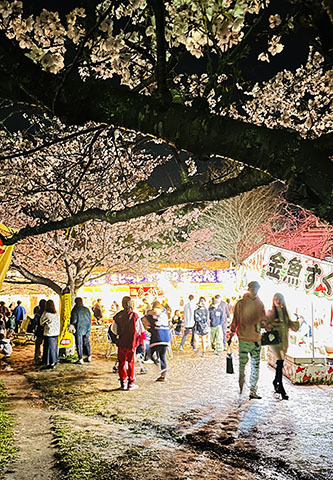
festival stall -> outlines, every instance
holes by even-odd
[[[114,302],[121,306],[121,300],[124,295],[130,295],[134,300],[138,309],[144,297],[150,302],[156,298],[167,301],[172,310],[181,309],[191,293],[197,301],[201,295],[205,297],[208,303],[214,295],[219,294],[223,297],[231,297],[234,293],[236,281],[236,270],[230,267],[230,262],[222,262],[227,268],[209,269],[209,264],[202,268],[181,268],[185,265],[164,265],[155,272],[143,275],[112,273],[103,277],[90,282],[80,290],[80,295],[84,297],[88,305],[93,303],[100,297],[104,306],[106,318],[114,315]]]
[[[238,278],[241,286],[245,287],[249,281],[256,280],[261,284],[260,297],[264,303],[266,309],[271,308],[273,295],[278,292],[282,293],[285,297],[289,313],[293,320],[298,318],[301,325],[299,331],[290,333],[290,340],[285,362],[284,373],[295,383],[333,383],[333,263],[321,260],[271,245],[265,244],[249,257],[245,261]],[[275,360],[269,350],[268,355],[268,362],[275,367]]]

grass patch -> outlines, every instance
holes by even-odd
[[[0,479],[4,479],[4,470],[7,465],[11,462],[17,451],[17,450],[14,446],[14,437],[13,430],[15,414],[7,412],[7,404],[6,406],[7,394],[3,382],[0,381]]]
[[[48,373],[31,373],[26,375],[28,379],[34,386],[40,390],[45,400],[53,407],[69,410],[77,414],[83,414],[87,416],[92,416],[96,415],[104,417],[110,416],[114,421],[118,411],[110,411],[110,392],[96,392],[95,388],[90,385],[91,384],[80,377],[81,376],[73,377],[72,372],[70,377],[66,375],[66,371],[62,371],[62,375],[56,377],[52,376]]]
[[[159,460],[158,456],[142,446],[131,446],[117,445],[115,439],[84,430],[76,431],[72,431],[71,422],[68,418],[58,415],[54,415],[52,419],[55,440],[54,442],[57,449],[57,463],[62,472],[61,480],[132,480],[139,478],[145,478],[145,471],[151,463]]]

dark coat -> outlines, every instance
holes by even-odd
[[[81,336],[90,333],[91,329],[91,315],[90,311],[87,307],[81,306],[76,305],[71,312],[71,316],[70,323],[75,326],[76,334]]]

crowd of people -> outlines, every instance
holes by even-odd
[[[142,319],[133,309],[133,303],[130,297],[124,297],[121,311],[116,314],[111,328],[118,345],[118,369],[121,389],[132,390],[136,388],[134,372],[135,353],[138,348],[144,348],[155,362],[160,364],[161,371],[157,381],[166,381],[167,365],[167,355],[171,334],[182,335],[179,350],[183,351],[186,340],[190,335],[190,345],[195,353],[204,356],[210,344],[213,351],[218,355],[228,349],[235,334],[238,338],[239,352],[239,388],[242,395],[245,382],[245,366],[251,358],[250,387],[249,399],[262,399],[257,390],[261,357],[261,337],[263,331],[274,331],[277,341],[268,347],[274,353],[276,360],[276,369],[273,383],[274,391],[285,400],[289,399],[283,384],[283,363],[288,348],[289,328],[295,331],[299,330],[299,321],[291,321],[283,294],[278,293],[274,294],[272,309],[266,313],[258,294],[260,286],[257,282],[249,282],[248,291],[232,308],[229,301],[223,301],[220,295],[215,295],[208,306],[202,295],[196,302],[193,295],[190,295],[182,310],[177,308],[172,315],[166,302],[154,301],[151,306],[145,298],[141,307]]]
[[[135,312],[133,300],[128,296],[123,297],[121,308],[115,301],[113,320],[109,329],[110,338],[117,346],[119,382],[122,390],[136,390],[134,363],[138,354],[147,362],[153,362],[160,366],[160,373],[156,381],[165,383],[167,374],[167,356],[172,335],[181,335],[179,350],[183,352],[186,341],[190,336],[190,345],[196,355],[205,356],[209,347],[217,356],[228,349],[234,336],[238,337],[239,361],[239,388],[242,395],[245,382],[245,366],[251,358],[250,387],[250,399],[260,399],[257,389],[261,357],[261,341],[263,331],[275,333],[277,340],[269,346],[276,359],[276,369],[273,383],[274,391],[284,399],[289,399],[283,384],[283,368],[285,356],[288,348],[289,329],[296,331],[300,328],[300,323],[290,319],[285,300],[282,294],[276,293],[273,298],[272,308],[266,314],[264,306],[258,295],[260,286],[258,282],[249,282],[248,292],[232,306],[229,299],[223,300],[220,295],[215,295],[208,303],[202,295],[197,300],[190,294],[187,301],[172,313],[167,301],[154,300],[151,305],[145,297],[138,309],[139,313]],[[35,336],[34,361],[47,369],[55,368],[59,360],[58,337],[60,333],[60,319],[53,300],[42,299],[34,311],[34,316],[31,320],[30,327]],[[68,331],[74,334],[79,365],[92,360],[90,338],[92,320],[91,309],[84,306],[82,298],[77,296],[71,315]],[[26,314],[20,299],[16,305],[12,304],[7,308],[4,301],[0,302],[0,351],[8,358],[12,352],[10,336],[19,331]],[[103,316],[103,307],[99,298],[92,308],[94,319],[99,323]]]

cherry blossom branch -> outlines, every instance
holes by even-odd
[[[123,222],[135,218],[145,216],[151,213],[163,211],[172,206],[178,205],[198,203],[226,198],[234,196],[262,185],[268,184],[272,182],[272,177],[260,171],[247,169],[243,169],[240,175],[225,182],[217,184],[213,182],[208,182],[205,184],[194,183],[186,184],[172,192],[168,193],[164,193],[152,200],[116,211],[112,210],[104,210],[96,208],[89,209],[58,221],[51,221],[41,224],[33,226],[27,226],[21,229],[10,237],[0,236],[0,238],[4,245],[12,245],[23,239],[56,230],[63,229],[86,222],[93,219],[98,219],[113,224]]]
[[[29,156],[35,153],[37,153],[47,148],[58,144],[67,142],[82,135],[85,135],[96,131],[100,132],[104,130],[106,126],[97,125],[97,126],[88,128],[80,130],[76,132],[66,135],[61,138],[57,138],[49,142],[46,142],[39,146],[25,151],[22,151],[8,155],[4,155],[0,156],[0,161],[12,159],[20,157],[24,157]]]

